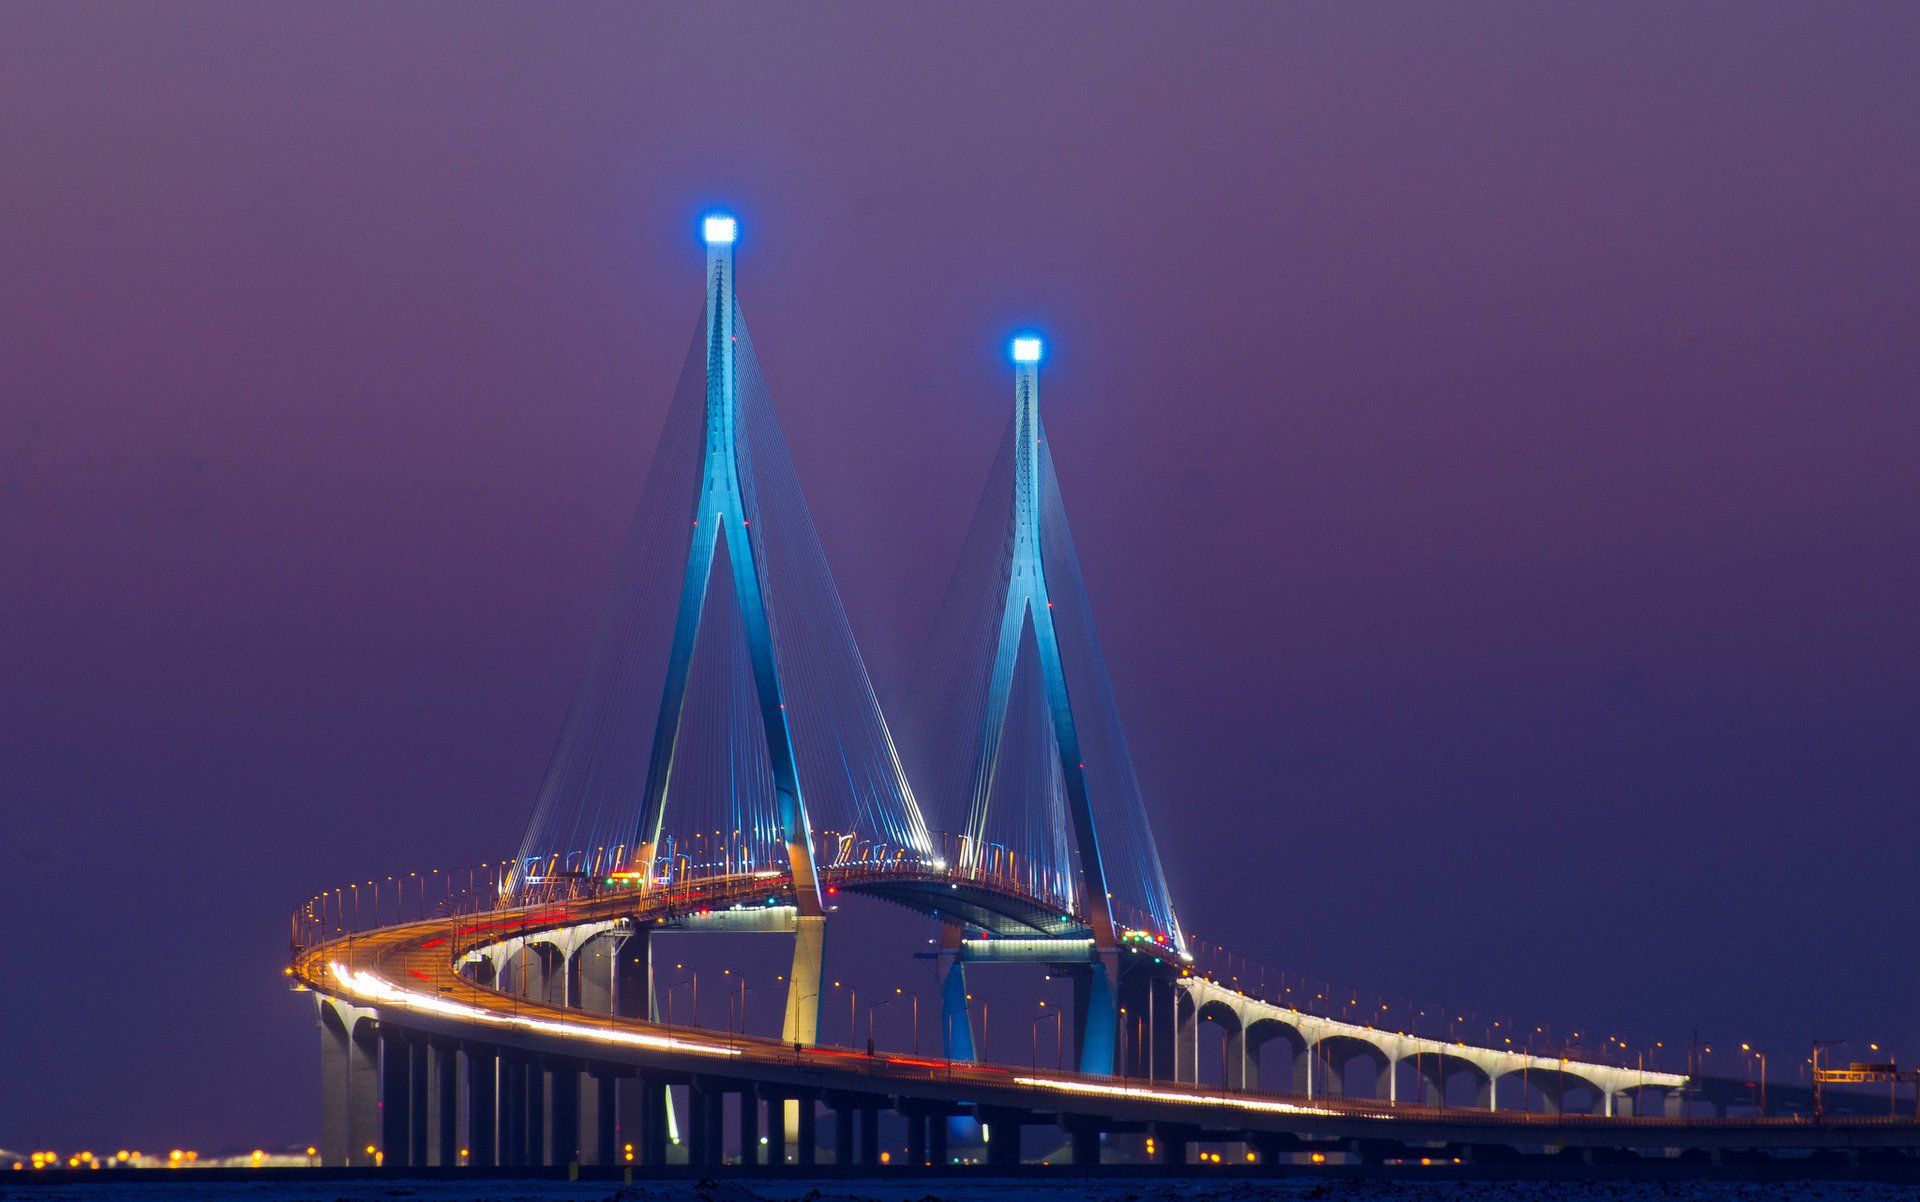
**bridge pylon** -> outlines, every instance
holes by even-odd
[[[643,890],[655,883],[652,868],[665,819],[666,803],[688,697],[690,674],[716,560],[722,553],[743,629],[776,802],[779,833],[786,850],[796,908],[796,945],[782,1035],[786,1041],[812,1045],[818,1034],[824,938],[824,909],[772,631],[760,549],[756,545],[742,483],[734,255],[739,223],[730,215],[709,215],[702,224],[706,251],[706,397],[703,464],[663,690],[649,757],[636,840]]]
[[[822,872],[843,862],[929,863],[933,848],[851,630],[767,390],[736,292],[735,252],[742,226],[732,215],[714,212],[703,219],[703,304],[593,649],[554,752],[519,858],[512,890],[530,899],[554,881],[567,890],[633,888],[646,895],[724,880],[736,893],[752,891],[765,911],[745,926],[701,923],[701,929],[791,929],[797,940],[781,1034],[790,1043],[812,1044],[819,1032],[825,915]],[[669,906],[666,930],[681,924]]]
[[[1165,970],[1184,950],[1091,622],[1091,614],[1068,529],[1038,404],[1042,339],[1025,334],[1012,341],[1014,409],[1008,430],[916,683],[916,704],[938,707],[917,717],[932,750],[921,787],[934,789],[961,832],[957,867],[965,877],[992,878],[1074,917],[1078,932],[1059,931],[1019,951],[992,951],[963,937],[969,922],[959,916],[942,959],[950,1045],[963,1049],[968,1035],[954,1002],[965,999],[964,964],[971,960],[1025,959],[1050,964],[1074,978],[1079,1070],[1100,1075],[1113,1072],[1119,1036],[1118,1009],[1123,965],[1131,976],[1145,939]],[[1131,907],[1124,924],[1116,915],[1117,903]]]

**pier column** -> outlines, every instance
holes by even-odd
[[[431,1112],[429,1057],[426,1036],[418,1032],[410,1032],[407,1039],[409,1094],[408,1118],[409,1146],[407,1163],[415,1167],[427,1166],[430,1146],[428,1125]]]
[[[459,1128],[460,1091],[458,1086],[459,1050],[457,1042],[436,1037],[427,1043],[429,1063],[428,1070],[431,1098],[428,1116],[429,1132],[429,1164],[442,1167],[459,1166],[460,1133]]]
[[[739,1163],[743,1166],[761,1164],[760,1125],[760,1097],[755,1085],[750,1082],[743,1084],[737,1094],[737,1121],[740,1149]]]
[[[835,1163],[839,1166],[846,1166],[855,1163],[855,1128],[853,1103],[844,1100],[833,1104],[835,1120]]]
[[[490,1046],[468,1043],[461,1048],[466,1058],[469,1166],[479,1168],[491,1168],[497,1165],[497,1056]]]
[[[345,1018],[332,999],[316,993],[317,1005],[316,1013],[320,1044],[322,1124],[319,1148],[322,1164],[330,1168],[352,1163],[350,1156],[352,1087],[351,1046]]]
[[[817,1104],[815,1098],[803,1093],[797,1100],[797,1108],[795,1128],[796,1136],[796,1164],[811,1166],[817,1163],[818,1136],[817,1131]]]
[[[556,1061],[547,1070],[549,1097],[549,1143],[547,1163],[553,1165],[577,1164],[581,1158],[580,1137],[581,1069],[576,1061]]]
[[[411,1114],[410,1084],[411,1080],[411,1058],[408,1040],[403,1031],[382,1020],[378,1025],[381,1070],[380,1131],[381,1164],[388,1168],[409,1166],[411,1149],[409,1122]]]

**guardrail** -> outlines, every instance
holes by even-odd
[[[1422,1004],[1297,973],[1274,970],[1192,934],[1184,934],[1187,955],[1182,961],[1172,939],[1150,915],[1118,903],[1113,910],[1123,938],[1148,940],[1194,975],[1276,1006],[1374,1029],[1525,1054],[1652,1071],[1668,1071],[1661,1061],[1684,1055],[1661,1044],[1633,1046],[1622,1039],[1480,1016],[1471,1010]],[[476,920],[500,910],[531,905],[595,901],[638,888],[639,874],[615,866],[622,847],[543,861],[511,860],[371,878],[323,892],[294,907],[289,942],[295,955],[314,945],[420,919],[461,917]],[[931,852],[825,830],[812,837],[816,871],[824,886],[892,875],[992,887],[1038,908],[1085,921],[1074,899],[1046,887],[1053,882],[1044,868],[998,844],[971,845],[963,836],[936,834]],[[736,832],[676,840],[659,858],[649,889],[672,895],[711,883],[784,878],[787,865],[758,862]]]

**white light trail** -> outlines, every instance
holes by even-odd
[[[328,966],[344,990],[373,1002],[566,1037],[590,1039],[612,1044],[716,1056],[742,1056],[740,1049],[641,1032],[607,1029],[516,1014],[504,1014],[401,988],[372,973],[362,970],[350,970],[335,961]]]

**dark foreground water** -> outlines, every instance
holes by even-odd
[[[1788,1199],[1840,1202],[1920,1202],[1920,1183],[1833,1181],[1626,1180],[1474,1181],[1326,1177],[1148,1180],[1133,1178],[906,1178],[890,1180],[692,1180],[636,1183],[503,1180],[168,1180],[169,1174],[99,1174],[81,1182],[0,1180],[0,1199],[85,1202],[1376,1202],[1771,1202]]]

